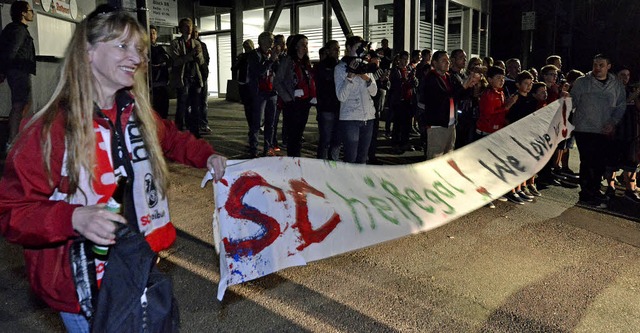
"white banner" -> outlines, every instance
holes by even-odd
[[[438,227],[483,206],[531,177],[544,166],[553,154],[558,143],[569,136],[573,126],[566,121],[572,104],[570,99],[562,99],[491,135],[437,159],[411,165],[389,166],[370,166],[303,158],[271,157],[240,161],[230,161],[224,179],[214,185],[215,209],[213,222],[214,242],[220,255],[220,280],[218,292],[221,301],[228,286],[249,281],[285,268],[329,257]]]

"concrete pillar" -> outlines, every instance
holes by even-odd
[[[461,48],[470,56],[472,48],[473,32],[473,10],[470,8],[464,8],[462,15],[461,44]]]
[[[411,11],[411,4],[412,0],[394,0],[393,5],[394,14],[393,29],[394,32],[393,43],[394,52],[405,50],[411,51],[412,43],[411,36],[412,24],[415,24],[415,20],[412,20]]]
[[[243,25],[242,27],[244,5],[242,1],[236,2],[236,6],[231,9],[230,16],[231,43],[231,57],[234,62],[239,54],[243,52],[242,46],[243,40]],[[237,79],[237,72],[232,70],[232,79]],[[257,46],[257,40],[256,42],[256,48]]]

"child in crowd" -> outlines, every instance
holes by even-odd
[[[505,101],[504,93],[502,91],[505,80],[505,70],[499,67],[494,66],[489,68],[486,75],[489,86],[480,97],[479,114],[479,118],[476,125],[476,140],[497,131],[505,126],[506,122],[506,114],[518,99],[519,94],[515,94]],[[515,203],[524,204],[524,201],[513,190],[504,197],[498,198],[502,201],[510,200]],[[493,202],[487,205],[490,208],[494,208]]]
[[[553,65],[547,65],[542,67],[540,73],[540,81],[546,83],[547,97],[546,104],[550,104],[552,102],[556,100],[560,97],[561,91],[560,87],[557,82],[558,74],[558,68]]]
[[[532,85],[532,86],[530,94],[537,102],[536,110],[537,109],[539,109],[545,106],[546,106],[547,94],[547,87],[545,83],[543,82],[537,82]]]
[[[515,82],[515,86],[517,90],[518,98],[514,105],[511,108],[506,117],[507,123],[511,124],[531,114],[537,110],[538,101],[530,94],[533,84],[534,77],[527,71],[521,71],[516,77]],[[540,196],[541,194],[537,189],[535,182],[535,175],[515,189],[519,197],[524,200],[529,202],[533,201],[534,196]]]

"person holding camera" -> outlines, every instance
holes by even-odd
[[[346,41],[346,54],[334,69],[334,79],[336,87],[336,94],[340,103],[339,129],[342,134],[344,149],[344,162],[365,164],[367,160],[369,147],[372,137],[375,114],[375,109],[372,97],[377,95],[377,83],[369,76],[370,66],[364,59],[367,53],[367,44],[360,36],[351,36]]]

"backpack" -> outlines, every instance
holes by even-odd
[[[168,276],[158,270],[156,266],[156,255],[145,240],[143,235],[126,225],[121,225],[116,234],[116,243],[111,247],[107,266],[97,298],[95,311],[91,326],[92,332],[178,332],[179,326],[179,314],[176,300],[174,296],[172,283]]]
[[[90,322],[92,332],[179,332],[179,313],[177,303],[173,294],[173,288],[171,280],[155,266],[156,255],[142,235],[127,225],[121,224],[116,233],[116,243],[110,248],[108,261],[99,291],[96,285],[96,270],[91,249],[92,243],[82,238],[74,241],[70,249],[73,277],[78,294],[81,310]]]

